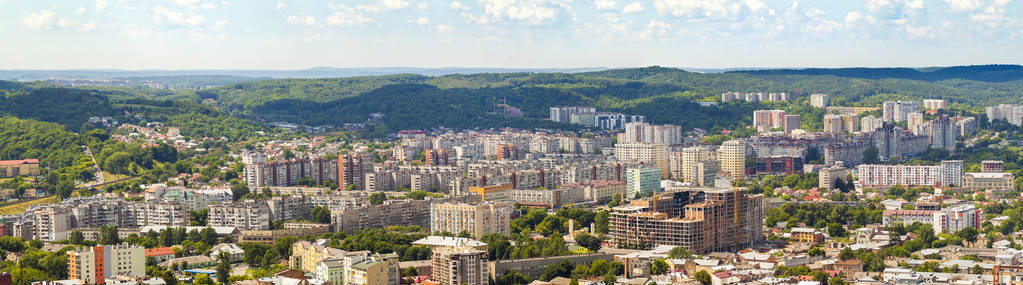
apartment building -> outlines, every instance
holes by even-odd
[[[859,165],[857,171],[860,185],[864,187],[888,187],[897,185],[908,186],[922,186],[945,187],[956,185],[962,185],[962,161],[942,161],[941,165],[937,166],[921,165]]]
[[[872,115],[868,115],[860,118],[860,132],[873,132],[877,129],[882,127],[883,123],[883,120]]]
[[[68,221],[69,211],[67,208],[58,206],[47,206],[33,213],[33,238],[46,242],[53,242],[67,239],[69,228]]]
[[[339,185],[346,188],[354,186],[358,190],[366,190],[365,178],[365,174],[373,172],[374,157],[367,153],[357,152],[353,152],[339,155],[337,165],[337,177],[340,181]]]
[[[229,203],[216,204],[209,207],[207,224],[214,227],[234,227],[240,230],[266,230],[270,228],[271,215],[270,208],[264,201],[246,200]]]
[[[481,203],[438,203],[430,205],[430,226],[431,232],[448,232],[454,234],[458,234],[464,231],[475,237],[480,237],[487,234],[496,233],[505,235],[510,234],[510,222],[512,213],[514,209],[512,204],[503,202],[485,202]]]
[[[648,194],[657,192],[660,187],[660,172],[658,168],[643,166],[630,168],[626,170],[625,181],[626,187],[625,192],[628,197],[632,197],[636,195]]]
[[[431,204],[438,203],[478,201],[479,197],[471,196],[462,196],[453,198],[439,198],[423,200],[387,200],[383,204],[332,212],[332,224],[335,231],[349,233],[353,233],[359,229],[370,228],[383,228],[388,226],[399,225],[403,226],[416,225],[424,227],[431,227]]]
[[[948,107],[948,102],[944,99],[924,99],[923,102],[923,107],[926,109],[930,110],[934,110],[947,109]]]
[[[652,164],[661,169],[661,179],[668,179],[670,176],[669,158],[668,146],[664,144],[628,143],[620,143],[615,145],[614,152],[616,159],[626,162],[631,162],[648,164]]]
[[[1014,177],[1012,173],[991,173],[983,172],[981,173],[964,173],[963,178],[962,187],[967,189],[976,190],[1010,191],[1014,189]]]
[[[921,108],[919,103],[915,102],[899,101],[894,102],[884,102],[882,105],[882,110],[883,120],[887,122],[899,122],[906,121],[908,114],[920,112]]]
[[[802,174],[803,170],[803,160],[801,157],[785,156],[769,156],[765,157],[757,157],[755,167],[757,175],[774,175],[785,176],[795,174]]]
[[[988,173],[1000,173],[1004,171],[1004,162],[997,160],[986,160],[981,162],[981,172]]]
[[[831,190],[836,188],[834,184],[835,184],[836,180],[841,180],[844,182],[848,182],[847,174],[847,170],[843,167],[839,166],[831,166],[818,171],[819,189]]]
[[[732,251],[750,246],[762,240],[763,204],[761,195],[748,195],[745,188],[712,189],[682,192],[671,201],[672,206],[662,210],[654,211],[649,207],[632,206],[615,208],[610,218],[610,243],[617,248],[641,248],[650,249],[658,245],[679,246],[684,247],[695,253],[701,253],[715,251]]]
[[[145,268],[145,251],[143,247],[125,244],[118,245],[105,245],[83,248],[68,252],[68,273],[69,279],[81,281],[85,284],[104,284],[108,280],[118,275],[125,276],[143,277],[146,273]]]
[[[753,116],[753,127],[756,127],[759,132],[767,132],[778,127],[784,129],[786,121],[785,118],[787,113],[783,110],[755,110]]]
[[[855,115],[835,114],[828,114],[823,117],[824,123],[823,132],[833,132],[837,133],[844,132],[852,133],[856,132],[857,128],[857,118]]]
[[[485,285],[489,284],[488,261],[488,252],[485,250],[480,250],[469,247],[448,247],[446,248],[441,248],[434,252],[431,260],[432,268],[432,272],[431,279],[441,285]]]
[[[716,160],[716,155],[714,146],[702,145],[700,146],[696,146],[683,148],[681,152],[672,152],[671,156],[670,169],[672,178],[681,179],[685,182],[693,183],[696,179],[695,171],[697,163]]]
[[[677,145],[682,143],[682,131],[680,126],[672,125],[653,125],[641,122],[633,122],[625,125],[625,131],[619,134],[619,143],[645,143],[656,144]]]
[[[346,265],[346,269],[344,279],[346,284],[357,285],[401,285],[401,270],[398,266],[399,263],[397,255],[393,253],[369,255],[367,251],[360,255],[347,255],[342,259]]]
[[[338,249],[325,246],[325,244],[315,243],[303,240],[301,240],[292,244],[292,254],[289,259],[292,267],[307,272],[317,272],[317,263],[331,257],[340,256],[346,253],[344,250]]]
[[[962,205],[957,207],[942,209],[934,213],[932,225],[935,233],[954,233],[968,227],[979,229],[983,218],[983,214],[981,210],[972,205]]]
[[[614,194],[624,194],[625,184],[619,181],[609,180],[592,180],[585,184],[578,185],[584,187],[584,199],[588,201],[603,202],[610,201]],[[565,184],[561,187],[573,187],[577,185]]]
[[[560,106],[558,107],[550,107],[550,120],[555,122],[566,123],[572,123],[571,118],[573,114],[588,113],[596,113],[596,109],[594,107],[578,106]]]
[[[811,94],[810,97],[810,102],[811,106],[818,108],[823,108],[827,107],[830,102],[829,101],[829,96],[826,94]]]
[[[746,145],[745,141],[736,139],[724,142],[718,151],[718,158],[721,163],[721,170],[729,174],[733,180],[741,180],[745,178],[745,163]]]
[[[948,116],[942,115],[928,122],[929,129],[930,148],[944,149],[953,152],[956,150],[956,141],[959,134],[958,125],[951,121]]]
[[[252,189],[256,189],[267,186],[292,186],[297,184],[299,179],[303,178],[307,178],[311,179],[318,184],[322,184],[328,180],[337,183],[338,179],[338,161],[321,159],[322,158],[314,158],[310,159],[294,159],[282,161],[260,162],[245,165],[243,176],[247,185]]]
[[[24,176],[36,176],[40,175],[39,168],[39,163],[38,159],[24,159],[22,160],[0,160],[0,178]]]

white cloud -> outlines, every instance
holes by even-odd
[[[655,20],[651,20],[648,24],[645,30],[640,33],[639,36],[641,38],[647,38],[651,35],[662,36],[668,35],[672,30],[673,28],[671,24],[661,21]]]
[[[428,8],[428,4],[426,3],[420,3],[415,7],[420,10],[426,10]]]
[[[632,3],[627,5],[623,8],[622,12],[625,13],[633,13],[640,12],[644,10],[644,8],[642,4],[638,2],[634,2]]]
[[[288,6],[287,4],[282,2],[278,2],[275,7],[274,10],[283,10],[288,8]]]
[[[86,10],[87,9],[83,6],[80,6],[76,9],[75,14],[81,14],[85,12]]]
[[[454,1],[448,6],[452,9],[459,10],[468,10],[469,8],[465,5],[462,3],[458,1]]]
[[[219,30],[226,28],[226,26],[228,22],[228,20],[222,18],[222,19],[219,20],[215,22],[214,26],[211,28]]]
[[[905,31],[910,37],[917,38],[934,38],[934,31],[933,27],[929,26],[917,26],[907,25],[905,27]]]
[[[478,24],[486,24],[492,22],[498,22],[506,20],[524,23],[530,25],[539,25],[553,20],[556,15],[556,7],[551,5],[559,2],[544,0],[477,0],[484,5],[484,15],[480,17],[476,17],[472,15],[462,14]]]
[[[419,18],[415,20],[415,23],[419,25],[425,25],[429,24],[429,19],[426,17],[419,17]]]
[[[326,21],[328,25],[335,26],[348,27],[365,24],[373,20],[364,16],[353,8],[344,5],[334,4],[332,3],[328,5],[334,10],[334,13],[327,17]]]
[[[766,5],[758,0],[659,0],[655,0],[654,5],[658,12],[663,15],[669,15],[677,17],[708,18],[726,18],[738,15],[745,9],[755,13],[760,11],[766,9]]]
[[[203,3],[199,6],[203,9],[206,10],[211,10],[216,8],[215,4],[208,2],[207,3]]]
[[[971,11],[981,8],[981,3],[977,0],[944,0],[949,6],[950,10],[955,11]]]
[[[152,30],[148,28],[129,28],[124,31],[124,32],[133,38],[143,38],[148,37],[152,34]]]
[[[71,24],[71,22],[69,20],[65,19],[61,18],[63,19],[58,20],[56,24],[56,26],[60,28],[64,28],[70,26]]]
[[[405,8],[409,6],[409,2],[404,0],[377,0],[375,4],[371,5],[357,5],[356,9],[363,11],[370,12],[376,12],[396,10]]]
[[[29,29],[34,30],[47,30],[52,29],[55,23],[59,20],[56,15],[52,10],[42,10],[36,13],[30,13],[21,19],[22,23]]]
[[[615,8],[616,4],[613,0],[597,0],[594,2],[597,10],[610,10]]]
[[[193,7],[199,4],[200,0],[172,0],[172,2],[178,5],[188,7]]]
[[[109,8],[109,4],[110,3],[105,0],[97,0],[94,6],[94,12],[98,14],[103,12],[108,6]]]
[[[186,15],[183,13],[170,10],[162,6],[158,5],[152,9],[154,21],[158,23],[165,21],[176,24],[179,24],[191,26],[198,26],[205,23],[205,17],[201,15],[193,15],[195,14]]]
[[[81,24],[79,27],[79,30],[82,31],[91,31],[96,29],[97,25],[97,24],[94,20],[90,20],[89,22]]]
[[[313,26],[316,25],[316,20],[314,16],[307,16],[303,17],[295,15],[292,15],[287,18],[287,22],[290,24],[297,24],[309,26]]]
[[[455,29],[452,27],[447,25],[439,24],[434,26],[434,30],[438,32],[445,33],[451,32]]]
[[[844,19],[847,24],[854,24],[862,22],[869,23],[873,23],[876,21],[873,17],[869,15],[865,15],[858,11],[852,11],[847,13],[845,19]]]

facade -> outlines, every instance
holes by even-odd
[[[725,142],[724,142],[718,151],[718,158],[721,162],[721,170],[729,174],[733,180],[741,180],[745,178],[745,165],[746,143],[742,140],[730,140]]]
[[[310,178],[318,184],[322,184],[328,180],[338,183],[338,178],[337,161],[314,158],[312,159],[295,159],[283,161],[263,162],[254,163],[245,165],[244,172],[245,183],[252,189],[256,189],[268,186],[295,186],[300,178]]]
[[[934,210],[884,210],[882,218],[882,222],[883,226],[887,226],[899,224],[908,225],[918,222],[924,224],[933,224],[934,214],[938,212]]]
[[[431,220],[430,216],[432,203],[458,202],[466,202],[479,197],[469,196],[464,196],[455,198],[439,198],[423,200],[387,200],[383,204],[366,207],[332,211],[332,225],[335,231],[339,232],[352,233],[360,229],[369,228],[383,228],[388,226],[399,225],[403,226],[416,225],[424,227],[430,227]]]
[[[817,244],[824,242],[824,237],[823,233],[815,229],[811,228],[792,228],[790,232],[793,239],[802,242]]]
[[[80,280],[86,284],[103,284],[109,279],[117,275],[134,276],[140,277],[145,276],[145,251],[142,247],[125,244],[119,245],[107,245],[81,249],[68,252],[68,273],[69,279]]]
[[[466,203],[437,203],[431,205],[430,224],[431,232],[448,232],[454,234],[458,234],[464,231],[475,237],[480,237],[487,234],[494,233],[505,235],[510,234],[510,221],[513,210],[513,204],[501,202],[494,203],[488,202],[474,204]]]
[[[610,221],[609,243],[619,248],[641,248],[650,249],[657,245],[682,246],[694,253],[702,253],[716,251],[732,251],[747,247],[762,240],[763,206],[762,195],[747,195],[745,187],[734,189],[716,189],[683,193],[672,202],[674,210],[649,211],[650,207],[619,207],[611,214]]]
[[[785,133],[791,133],[792,131],[800,128],[800,119],[799,115],[785,115],[784,118],[784,129]]]
[[[959,134],[958,126],[947,117],[943,115],[934,119],[929,122],[929,135],[931,148],[938,148],[947,150],[951,152],[954,152],[956,148],[956,140]]]
[[[857,128],[857,119],[855,115],[835,114],[828,114],[823,117],[824,123],[823,132],[832,132],[836,133],[841,132],[847,132],[851,133],[856,132]]]
[[[704,186],[704,187],[713,185],[718,175],[721,170],[721,161],[711,160],[713,161],[706,161],[697,163],[694,173],[696,180],[692,182],[693,185]]]
[[[677,145],[682,143],[682,132],[680,126],[672,125],[653,125],[641,122],[633,122],[625,125],[625,132],[619,134],[619,143],[645,143],[656,144]]]
[[[923,102],[923,107],[926,109],[933,110],[937,110],[944,109],[948,108],[948,104],[946,100],[942,99],[924,99]]]
[[[828,106],[829,102],[829,96],[826,94],[811,94],[810,97],[810,102],[811,106],[818,108],[824,108]]]
[[[431,279],[441,285],[485,285],[489,284],[488,263],[488,254],[486,250],[482,250],[466,247],[455,247],[451,248],[441,248],[434,252],[432,258],[432,274]]]
[[[873,132],[877,129],[882,127],[883,123],[882,119],[875,117],[871,115],[867,115],[860,119],[860,127],[861,132]]]
[[[672,154],[674,155],[677,153],[678,158],[677,162],[673,162],[673,165],[677,165],[677,170],[672,170],[674,179],[681,178],[684,182],[688,182],[692,183],[697,180],[697,175],[695,175],[696,165],[697,163],[715,160],[715,153],[713,147],[709,146],[695,146],[691,147],[683,148],[681,152],[676,152]]]
[[[338,173],[337,177],[340,181],[339,185],[346,188],[354,186],[355,189],[362,190],[366,190],[365,174],[373,172],[373,156],[369,154],[360,152],[353,152],[339,155],[337,166]]]
[[[847,179],[847,172],[845,168],[840,166],[833,166],[819,170],[818,174],[819,186],[820,189],[830,190],[835,189],[835,184],[836,179],[840,179],[844,182],[848,182]]]
[[[69,215],[69,211],[65,208],[57,206],[49,206],[37,211],[33,215],[33,238],[47,242],[53,242],[67,239],[69,230],[68,219]]]
[[[346,267],[345,277],[343,279],[346,284],[359,285],[401,285],[401,272],[398,266],[398,257],[395,253],[383,254],[371,254],[366,253],[361,255],[351,255],[344,258],[344,262],[351,265]]]
[[[1020,126],[1023,122],[1023,105],[1003,104],[986,107],[986,114],[990,124],[996,120],[1003,120],[1015,126]]]
[[[787,113],[783,110],[755,110],[753,116],[753,127],[756,127],[759,132],[767,132],[778,127],[784,129],[786,121],[785,118]]]
[[[271,215],[270,208],[262,201],[247,200],[242,201],[212,205],[208,208],[208,225],[214,227],[234,227],[240,230],[266,230],[270,228]]]
[[[639,166],[641,167],[627,168],[625,177],[626,193],[630,197],[638,194],[656,193],[660,186],[660,172],[658,168]]]
[[[586,113],[596,113],[596,109],[594,107],[576,106],[560,106],[558,107],[550,107],[550,120],[553,121],[563,123],[571,123],[571,117],[573,114]]]
[[[858,166],[857,174],[859,178],[860,185],[864,187],[888,187],[897,185],[908,186],[921,186],[948,187],[962,184],[962,161],[942,161],[941,166],[913,165],[862,165]]]
[[[511,190],[507,201],[533,207],[540,207],[554,209],[560,208],[567,205],[583,202],[585,201],[585,189],[582,187],[558,187],[554,189],[538,188],[540,189],[517,189]]]
[[[1000,173],[1004,171],[1004,162],[995,160],[986,160],[981,162],[981,171],[985,173]]]
[[[293,267],[308,272],[316,272],[318,263],[330,257],[339,256],[345,253],[343,250],[337,249],[314,243],[307,241],[301,240],[292,244],[292,254],[290,258]]]
[[[972,205],[963,205],[938,211],[933,214],[933,220],[932,224],[935,233],[953,233],[968,227],[979,229],[983,218],[983,212]]]
[[[769,156],[765,157],[756,157],[756,173],[759,175],[776,175],[785,176],[795,174],[802,174],[803,170],[803,160],[801,157],[783,156]]]
[[[590,201],[603,202],[610,201],[614,194],[624,194],[625,184],[619,181],[611,180],[591,180],[588,184],[582,185],[584,188],[584,199]]]
[[[668,146],[664,144],[626,143],[626,144],[619,143],[615,145],[614,152],[615,157],[620,161],[649,164],[652,164],[661,169],[661,178],[666,179],[670,177],[669,157]]]
[[[920,112],[921,108],[919,103],[915,102],[899,101],[894,102],[883,102],[882,108],[883,120],[887,122],[899,122],[906,121],[909,113]]]
[[[22,160],[4,160],[0,161],[0,178],[23,176],[36,176],[40,175],[39,168],[39,163],[38,159],[26,159]]]
[[[1014,189],[1014,178],[1012,173],[990,173],[985,172],[981,173],[964,173],[963,178],[962,187],[967,189],[976,190],[1010,191],[1010,190]]]

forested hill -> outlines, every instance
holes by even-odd
[[[1023,66],[1017,65],[976,65],[974,66],[964,66],[928,68],[839,68],[827,69],[823,68],[791,69],[747,70],[732,71],[728,73],[740,73],[756,75],[828,75],[842,77],[874,79],[904,79],[930,81],[937,81],[957,79],[990,82],[1001,82],[1014,81],[1023,79]]]

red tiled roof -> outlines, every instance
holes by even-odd
[[[39,163],[38,159],[25,159],[23,160],[6,160],[0,161],[0,165],[12,165],[31,164],[37,164]]]
[[[161,247],[159,248],[146,249],[145,252],[145,256],[147,257],[151,257],[169,255],[173,255],[175,254],[172,248],[168,247]]]

